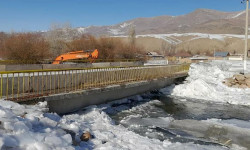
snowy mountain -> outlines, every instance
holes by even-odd
[[[145,18],[138,18],[120,23],[115,25],[107,26],[91,26],[83,28],[84,27],[76,28],[82,33],[90,34],[98,36],[103,35],[111,36],[124,35],[128,35],[128,31],[130,30],[131,26],[135,27],[136,33],[139,34],[159,34],[180,33],[184,33],[197,32],[202,33],[237,34],[244,34],[245,11],[235,12],[223,12],[214,10],[206,9],[198,9],[190,13],[179,16],[161,16]]]

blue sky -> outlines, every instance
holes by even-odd
[[[242,0],[0,0],[0,31],[10,32],[11,31],[26,31],[47,30],[52,23],[70,23],[73,27],[77,27],[93,25],[111,25],[139,17],[150,17],[164,15],[171,15],[175,16],[185,14],[194,11],[195,9],[202,8],[213,9],[223,11],[239,11],[245,9],[245,5],[240,3]]]

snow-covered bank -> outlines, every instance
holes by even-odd
[[[41,103],[37,105],[33,106],[25,106],[12,102],[0,100],[0,149],[20,149],[35,150],[58,149],[75,149],[71,145],[72,141],[71,136],[65,132],[62,128],[58,127],[58,121],[61,119],[58,115],[50,113],[46,113],[47,111],[46,107],[46,103]]]
[[[171,91],[171,95],[190,98],[207,100],[211,101],[229,103],[231,104],[250,105],[250,89],[243,89],[228,87],[221,82],[226,78],[232,77],[233,75],[242,71],[242,62],[234,61],[212,61],[214,62],[200,63],[196,64],[192,64],[189,71],[189,75],[186,80],[184,84],[178,85],[170,88],[174,89],[166,88],[161,90],[163,93]],[[250,69],[250,62],[248,62],[248,72]]]
[[[120,125],[115,125],[112,119],[104,112],[102,107],[93,106],[88,108],[84,111],[74,114],[62,116],[62,117],[52,113],[47,113],[46,103],[40,103],[34,106],[27,106],[16,104],[18,103],[0,100],[0,149],[33,150],[68,149],[141,149],[184,149],[225,149],[224,147],[201,145],[190,143],[173,143],[167,140],[162,141],[141,136],[131,131]],[[88,131],[95,137],[87,142],[81,142],[79,136],[85,131]],[[74,140],[75,145],[72,144]]]

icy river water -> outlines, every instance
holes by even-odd
[[[115,122],[117,125],[121,125],[125,127],[129,130],[142,136],[162,141],[166,140],[175,143],[180,143],[185,145],[185,143],[192,143],[200,145],[220,147],[223,149],[250,149],[250,89],[240,89],[227,87],[221,82],[225,79],[231,77],[241,71],[242,66],[242,62],[222,61],[212,61],[214,62],[192,64],[189,71],[189,75],[184,82],[177,85],[172,85],[161,90],[130,98],[109,104],[108,108],[104,110]],[[250,71],[250,62],[248,62],[248,68]]]
[[[201,145],[212,145],[226,147],[234,149],[242,149],[238,147],[244,147],[250,150],[250,136],[249,132],[250,124],[250,107],[248,106],[235,105],[222,103],[218,103],[195,99],[186,99],[179,97],[165,95],[157,92],[152,94],[142,96],[139,101],[132,98],[123,103],[114,103],[110,108],[104,111],[118,124],[120,124],[132,131],[143,136],[154,139],[158,139],[162,141],[167,140],[173,142],[188,143],[190,142]],[[243,129],[248,129],[246,134]]]

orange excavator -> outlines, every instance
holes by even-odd
[[[63,54],[59,56],[54,60],[52,64],[60,64],[64,61],[74,60],[83,59],[90,59],[92,63],[95,60],[93,59],[97,59],[98,57],[99,52],[98,51],[96,48],[95,50],[91,52],[92,51],[87,50],[89,51],[78,51],[70,52]]]

